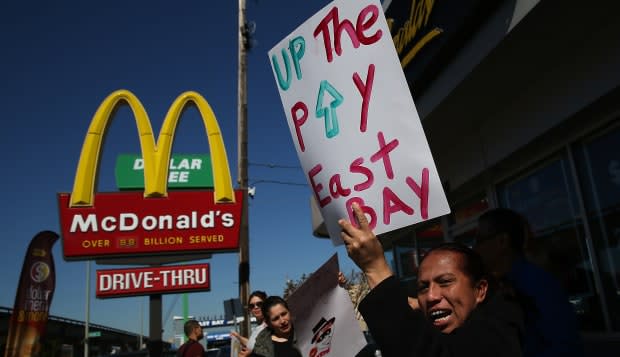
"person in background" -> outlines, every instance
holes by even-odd
[[[560,284],[552,275],[529,261],[526,257],[524,248],[526,240],[531,235],[528,223],[523,216],[509,209],[499,208],[487,211],[478,218],[478,234],[474,248],[480,253],[487,268],[499,281],[501,288],[512,294],[520,301],[525,313],[524,357],[557,356],[584,356],[583,346],[577,325],[576,314]]]
[[[296,345],[295,333],[292,318],[287,304],[285,300],[278,296],[270,296],[263,302],[262,311],[267,327],[258,334],[253,351],[243,347],[238,357],[301,357],[302,355]]]
[[[268,325],[266,325],[262,311],[262,307],[264,302],[267,298],[267,294],[263,291],[257,290],[250,294],[248,301],[248,308],[252,315],[256,318],[257,326],[253,328],[249,338],[245,338],[235,331],[231,331],[231,335],[237,338],[243,347],[244,346],[251,351],[254,347],[254,345],[257,335]]]
[[[202,328],[196,320],[191,319],[186,321],[184,325],[184,332],[188,339],[176,352],[176,357],[203,357],[205,351],[203,346],[199,342],[204,336]]]
[[[489,290],[489,285],[480,256],[466,246],[454,243],[442,245],[429,251],[421,261],[418,274],[418,295],[419,309],[414,309],[408,304],[407,293],[393,274],[385,258],[381,243],[369,227],[368,221],[358,204],[353,204],[352,209],[357,222],[357,226],[344,219],[338,221],[342,229],[341,235],[349,256],[365,274],[371,290],[361,303],[360,310],[381,352],[383,357],[470,356],[521,356],[522,312],[517,304],[505,299],[503,295]]]

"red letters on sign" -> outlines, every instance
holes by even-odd
[[[382,31],[378,30],[370,36],[366,36],[364,32],[374,25],[378,17],[378,8],[374,5],[369,5],[360,12],[357,19],[355,28],[350,20],[346,19],[341,22],[338,15],[338,7],[332,8],[315,29],[313,34],[315,38],[322,33],[323,42],[325,47],[327,61],[331,63],[333,59],[332,37],[330,35],[329,23],[333,23],[334,35],[334,44],[335,50],[338,56],[342,55],[342,51],[341,38],[344,31],[348,34],[354,48],[358,48],[361,44],[366,45],[370,45],[378,41],[382,35]],[[366,17],[370,12],[370,16],[367,20]]]
[[[429,171],[427,167],[422,170],[422,176],[421,185],[419,185],[410,177],[406,177],[406,182],[409,186],[419,198],[420,200],[421,217],[424,219],[428,219],[428,205],[429,183]]]
[[[397,147],[399,143],[398,138],[391,141],[386,145],[384,137],[382,132],[380,130],[377,135],[379,143],[379,149],[376,153],[371,156],[371,162],[375,162],[379,160],[383,160],[384,167],[386,175],[389,179],[393,179],[394,175],[389,154]]]
[[[291,108],[291,112],[296,132],[297,139],[300,146],[300,150],[303,152],[305,151],[305,147],[302,134],[301,133],[301,126],[306,122],[308,115],[308,111],[307,107],[303,102],[299,101]],[[297,115],[300,110],[302,111],[302,115],[298,119]]]
[[[360,124],[360,132],[365,132],[367,127],[367,123],[368,109],[369,104],[374,80],[375,66],[374,64],[369,64],[368,71],[366,80],[366,84],[363,83],[358,73],[354,72],[353,76],[353,80],[356,86],[362,97],[362,106]]]
[[[370,216],[369,223],[369,228],[373,229],[376,227],[377,219],[375,210],[371,206],[366,206],[363,199],[359,197],[353,197],[346,201],[346,204],[345,204],[347,212],[348,212],[349,220],[356,228],[359,228],[359,225],[353,211],[352,207],[353,203],[357,203],[362,210],[364,214]]]

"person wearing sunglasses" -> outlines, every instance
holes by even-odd
[[[241,345],[250,350],[253,350],[257,335],[268,325],[266,325],[262,311],[262,307],[264,302],[267,298],[267,294],[263,291],[257,290],[251,293],[248,300],[248,309],[252,315],[256,318],[257,326],[253,328],[249,338],[246,338],[242,336],[235,331],[231,331],[231,335],[235,337],[240,341]]]

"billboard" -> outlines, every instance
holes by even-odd
[[[212,109],[204,98],[195,92],[189,91],[182,94],[173,102],[165,118],[156,143],[146,111],[137,97],[127,90],[118,90],[109,95],[101,104],[94,115],[85,138],[76,173],[72,193],[59,193],[58,198],[64,258],[68,260],[83,260],[106,257],[123,257],[178,253],[201,253],[231,251],[238,250],[243,190],[233,190],[228,161],[220,129]],[[137,125],[142,152],[144,179],[144,192],[94,193],[99,157],[108,124],[117,106],[127,104],[133,112]],[[170,159],[176,126],[183,111],[189,105],[196,106],[204,122],[212,162],[213,190],[167,192],[167,188]]]
[[[96,298],[106,298],[143,295],[175,293],[194,291],[210,291],[210,270],[209,264],[193,264],[189,265],[120,269],[115,269],[97,270]]]

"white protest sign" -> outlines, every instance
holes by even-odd
[[[309,184],[324,217],[327,229],[334,244],[342,244],[338,219],[348,218],[355,223],[350,206],[356,201],[363,208],[375,233],[380,234],[448,213],[450,210],[431,153],[393,43],[379,0],[337,0],[322,9],[269,51],[269,57],[295,147]]]
[[[352,302],[346,290],[338,285],[338,264],[337,255],[333,255],[329,260],[309,277],[287,300],[292,315],[294,319],[297,340],[297,344],[304,357],[355,356],[367,343],[355,315]]]

